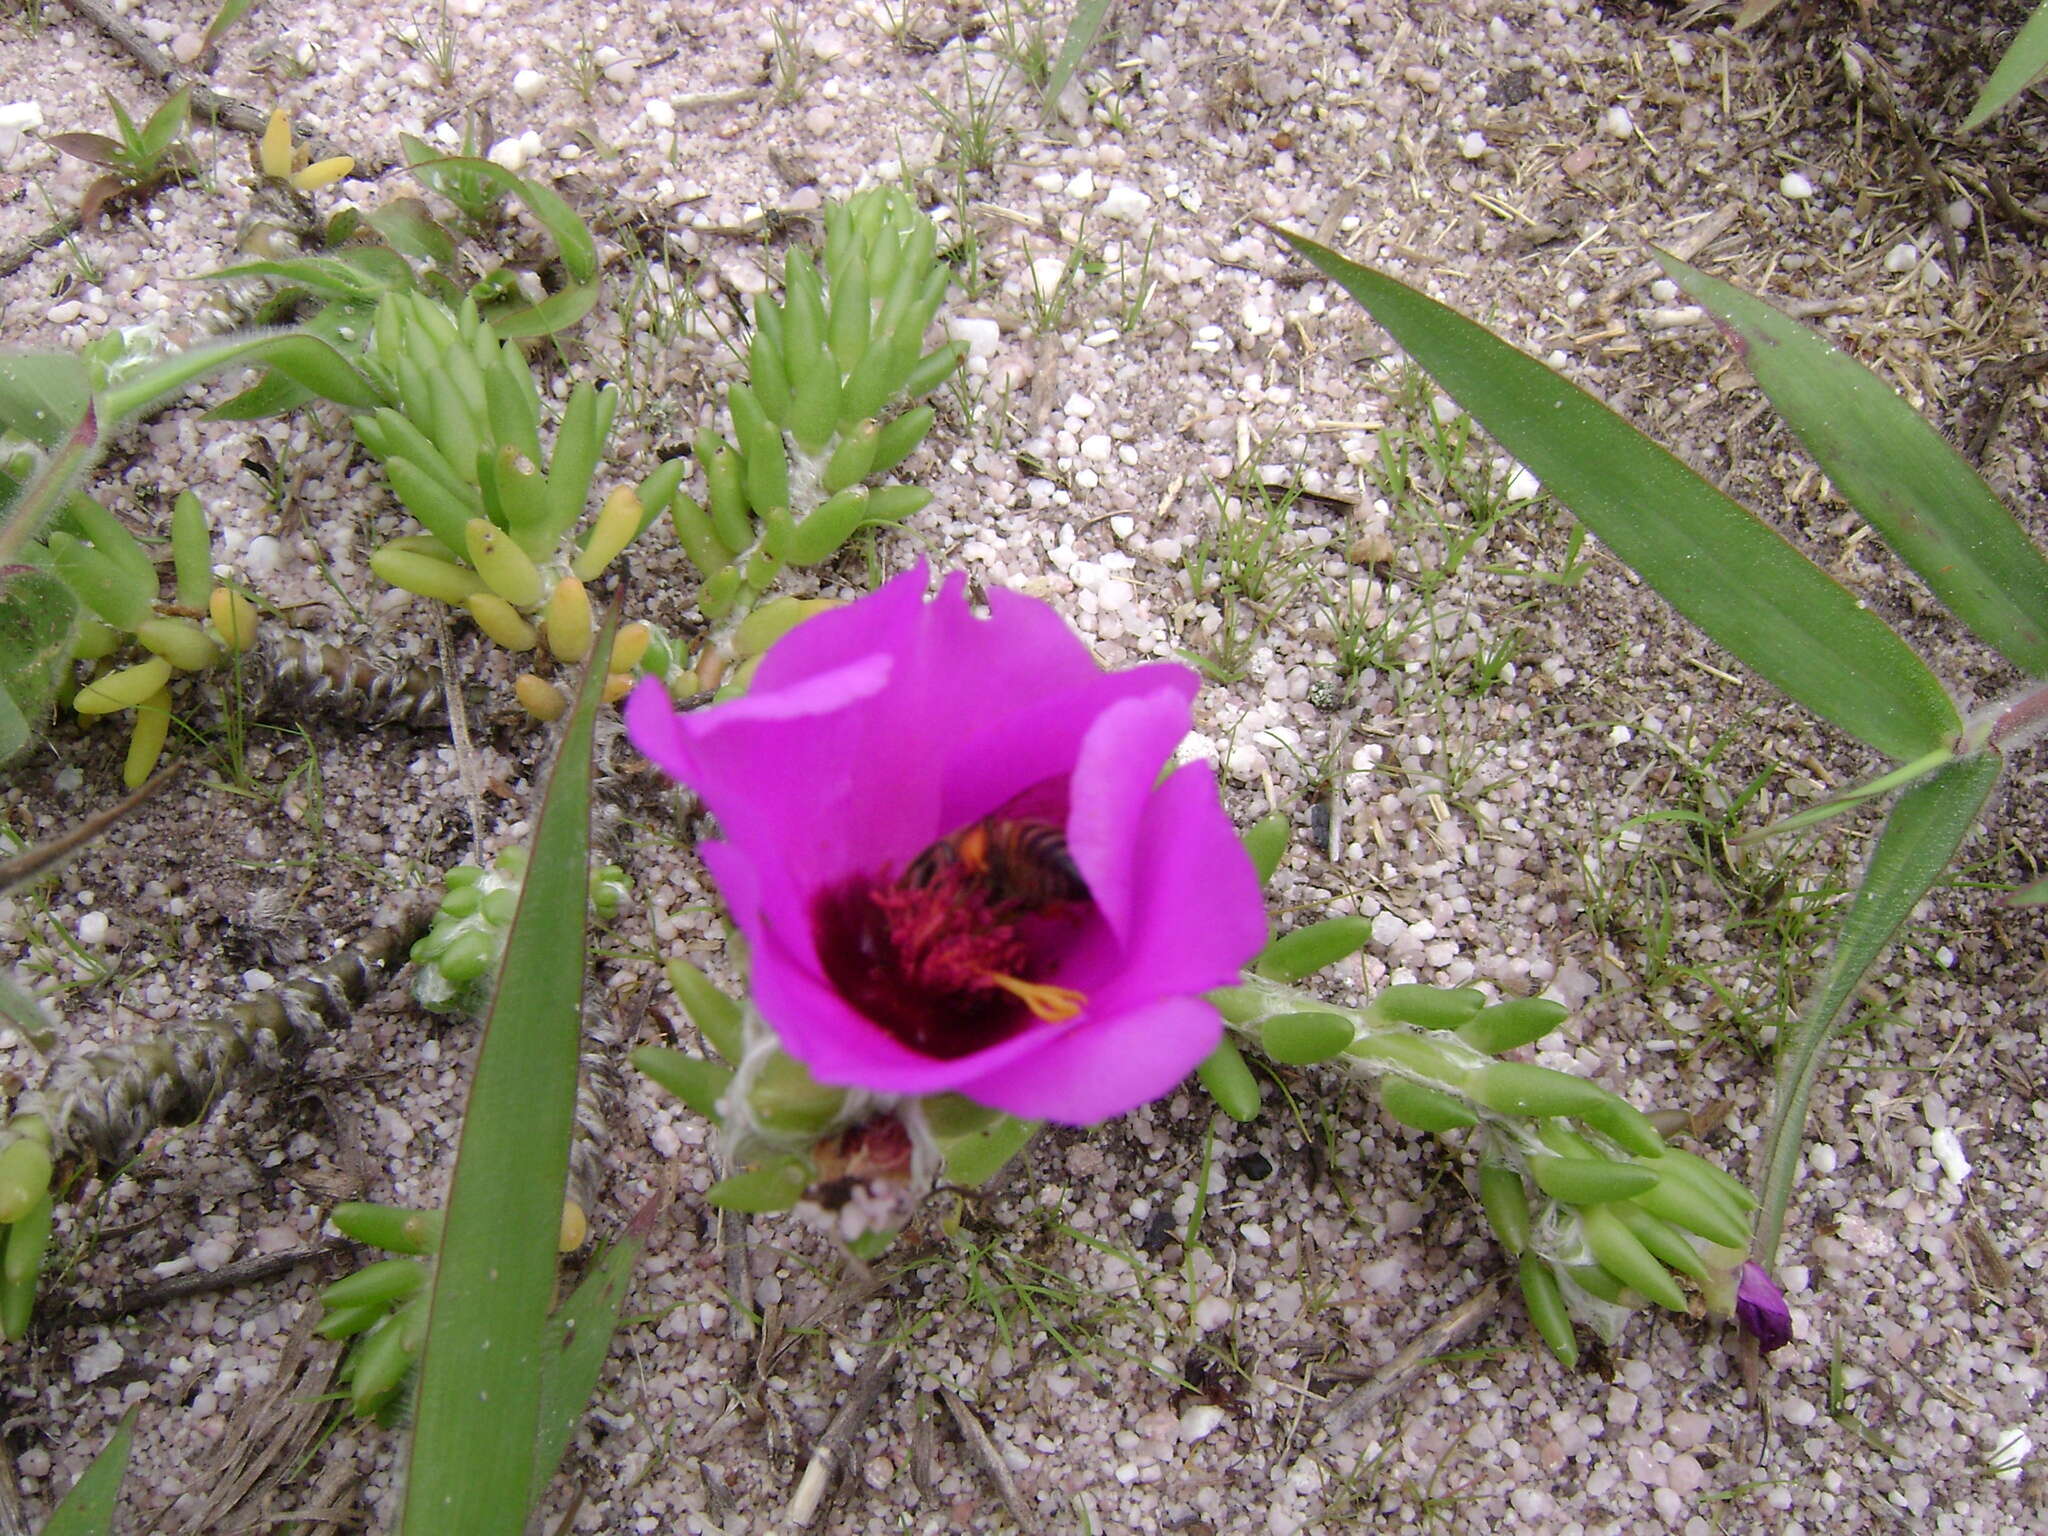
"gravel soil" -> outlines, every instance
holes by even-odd
[[[1563,369],[1765,513],[1976,699],[2018,682],[1923,594],[1824,484],[1709,327],[1653,276],[1644,243],[1666,245],[1821,324],[1971,450],[2037,536],[2043,533],[2048,102],[2037,92],[1976,135],[1957,127],[2025,3],[1792,5],[1739,35],[1725,5],[1147,0],[1111,8],[1102,38],[1051,112],[1018,73],[1059,54],[1069,9],[470,0],[265,5],[226,32],[208,82],[359,167],[312,199],[321,216],[404,192],[397,135],[478,142],[561,191],[601,235],[607,297],[548,365],[622,385],[614,470],[639,475],[714,412],[735,318],[825,197],[907,176],[964,261],[946,313],[975,356],[911,473],[936,503],[820,584],[845,595],[918,556],[1050,598],[1113,664],[1189,651],[1212,662],[1190,748],[1218,759],[1234,813],[1289,812],[1302,832],[1275,886],[1284,917],[1362,913],[1375,942],[1327,986],[1349,998],[1401,979],[1553,993],[1574,1012],[1530,1057],[1697,1116],[1711,1154],[1747,1174],[1767,1116],[1771,1023],[1815,973],[1874,816],[1802,843],[1733,849],[1696,828],[1767,773],[1743,826],[1852,783],[1876,764],[1721,658],[1479,441],[1466,447],[1346,297],[1296,264],[1257,220],[1299,227],[1425,288]],[[864,1279],[789,1223],[756,1224],[746,1262],[766,1333],[734,1328],[708,1188],[705,1126],[633,1080],[613,1107],[603,1231],[659,1189],[674,1194],[555,1504],[578,1532],[774,1530],[810,1446],[885,1339],[904,1347],[818,1529],[837,1531],[2047,1531],[2048,1119],[2041,918],[1994,895],[2038,873],[2045,792],[2022,758],[1955,876],[1912,922],[1820,1088],[1782,1259],[1795,1340],[1759,1366],[1718,1323],[1646,1315],[1572,1372],[1534,1343],[1463,1183],[1459,1151],[1397,1127],[1334,1075],[1281,1073],[1262,1122],[1237,1127],[1185,1092],[1100,1129],[1044,1135],[951,1251],[911,1243]],[[197,420],[227,380],[135,427],[96,474],[95,493],[139,530],[161,535],[176,491],[197,490],[219,524],[219,558],[299,625],[387,656],[450,660],[475,691],[464,751],[445,728],[361,731],[311,713],[250,732],[52,878],[0,902],[0,955],[51,999],[66,1041],[116,1039],[219,1008],[390,917],[436,870],[524,834],[549,738],[509,708],[506,654],[370,579],[368,551],[409,526],[331,411],[242,426]],[[453,1156],[473,1027],[426,1017],[394,987],[284,1085],[230,1101],[63,1207],[45,1329],[0,1354],[0,1532],[30,1529],[131,1404],[142,1406],[123,1530],[389,1528],[400,1440],[391,1430],[286,1411],[332,1368],[303,1338],[319,1263],[93,1321],[117,1297],[315,1246],[336,1199],[438,1200]],[[160,83],[61,0],[0,5],[0,109],[0,187],[0,343],[67,348],[137,323],[187,340],[235,302],[199,276],[236,258],[265,221],[244,132],[195,130],[195,171],[41,250],[28,245],[97,174],[43,141],[161,101]],[[596,968],[611,1052],[682,1033],[655,961],[681,951],[717,966],[714,916],[679,808],[613,740],[601,837],[637,887]],[[32,844],[119,796],[120,733],[65,720],[0,782],[0,821]],[[692,581],[657,538],[632,571],[631,611],[690,631]],[[115,5],[146,40],[189,58],[209,0]],[[1014,1481],[1013,1510],[936,1394],[956,1390]],[[1459,1348],[1381,1379],[1401,1351],[1467,1309]],[[0,1031],[0,1094],[41,1077],[28,1046]],[[1252,553],[1216,571],[1219,528]],[[1467,548],[1475,516],[1515,499]]]

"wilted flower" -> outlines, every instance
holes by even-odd
[[[1003,590],[991,591],[987,618],[972,614],[958,575],[930,602],[922,566],[851,606],[807,621],[768,652],[744,697],[679,716],[658,683],[644,682],[629,701],[626,724],[637,747],[700,795],[725,834],[703,851],[751,951],[753,1001],[786,1048],[822,1081],[911,1096],[950,1090],[1021,1116],[1089,1124],[1168,1092],[1217,1045],[1221,1022],[1201,994],[1233,982],[1266,938],[1258,881],[1221,808],[1207,764],[1162,773],[1188,727],[1196,675],[1172,663],[1106,674],[1050,606]]]
[[[1789,1342],[1791,1337],[1791,1314],[1781,1290],[1762,1266],[1751,1260],[1744,1265],[1739,1281],[1735,1304],[1735,1316],[1741,1327],[1757,1339],[1761,1349],[1766,1355]]]

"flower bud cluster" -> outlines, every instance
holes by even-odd
[[[188,490],[176,497],[170,522],[176,596],[162,602],[156,564],[120,519],[83,494],[68,497],[43,540],[25,545],[26,566],[11,572],[0,605],[18,639],[0,660],[0,684],[27,720],[37,719],[52,702],[68,703],[82,719],[133,713],[123,778],[129,788],[139,787],[155,769],[168,739],[174,682],[182,675],[200,673],[250,649],[258,639],[257,611],[244,595],[213,580],[210,531],[200,499]],[[11,453],[0,467],[0,485],[26,475],[33,450]],[[74,661],[89,664],[83,680],[74,671]]]
[[[527,869],[527,850],[516,846],[501,850],[489,868],[466,864],[453,867],[444,876],[445,892],[426,932],[412,947],[414,999],[432,1011],[479,1015],[486,1004],[518,904]],[[588,893],[593,913],[601,923],[613,920],[631,887],[621,867],[606,863],[591,870]]]
[[[731,436],[700,432],[695,453],[706,479],[702,499],[679,493],[669,507],[682,547],[705,579],[698,606],[714,622],[743,614],[784,567],[824,563],[861,527],[899,522],[929,502],[929,491],[906,485],[866,485],[894,469],[920,445],[935,419],[930,406],[902,407],[934,391],[958,366],[965,348],[954,342],[925,353],[922,344],[950,281],[949,267],[936,259],[936,228],[900,190],[878,187],[826,208],[823,271],[803,248],[786,256],[783,299],[756,298],[746,383],[728,390]]]
[[[617,389],[580,382],[572,389],[549,458],[542,455],[540,391],[517,345],[499,338],[467,297],[453,314],[419,293],[386,293],[377,306],[362,367],[392,402],[354,415],[356,435],[385,468],[393,492],[427,531],[394,539],[372,554],[372,570],[397,588],[463,608],[489,637],[512,651],[545,647],[556,661],[576,665],[588,657],[596,630],[586,586],[609,568],[673,497],[687,467],[682,459],[667,461],[637,486],[615,486],[578,534],[615,413]],[[519,700],[538,716],[559,712],[560,691],[535,672],[518,687]],[[624,693],[629,665],[609,692]]]
[[[1739,1182],[1694,1153],[1669,1145],[1647,1116],[1597,1083],[1503,1056],[1551,1031],[1566,1015],[1562,1006],[1537,997],[1490,1004],[1474,989],[1390,987],[1363,1010],[1331,1006],[1268,976],[1285,939],[1271,946],[1242,984],[1214,997],[1234,1033],[1284,1064],[1333,1061],[1376,1080],[1382,1109],[1395,1121],[1436,1134],[1472,1131],[1477,1152],[1474,1191],[1499,1241],[1517,1261],[1531,1323],[1562,1362],[1577,1361],[1574,1323],[1585,1323],[1611,1343],[1628,1311],[1652,1304],[1683,1313],[1701,1308],[1726,1317],[1735,1311],[1735,1275],[1748,1246],[1755,1199]],[[1209,1064],[1203,1073],[1226,1084],[1218,1102],[1235,1115],[1248,1108],[1234,1072]],[[1319,930],[1321,923],[1288,936],[1297,951]],[[1691,1282],[1699,1303],[1689,1300],[1680,1278]]]

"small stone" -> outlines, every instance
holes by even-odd
[[[259,535],[250,541],[243,555],[244,568],[252,577],[265,577],[275,574],[282,562],[282,545],[273,535]]]
[[[190,65],[199,59],[205,48],[204,34],[196,31],[188,30],[179,33],[172,39],[169,50],[175,60],[181,64]]]
[[[511,88],[515,96],[523,102],[533,102],[543,94],[546,88],[546,79],[541,73],[530,68],[518,70],[513,76]]]
[[[1974,207],[1967,198],[1958,198],[1948,203],[1944,211],[1944,218],[1951,228],[1960,230],[1967,228],[1974,218]]]
[[[1001,328],[997,319],[966,316],[949,316],[946,321],[946,329],[949,339],[967,343],[969,357],[989,358],[995,354],[1000,344]]]
[[[1211,1404],[1201,1403],[1192,1405],[1183,1411],[1178,1422],[1178,1435],[1183,1443],[1194,1443],[1208,1436],[1226,1421],[1225,1411],[1221,1407]]]
[[[1193,1321],[1200,1331],[1206,1333],[1215,1331],[1229,1323],[1232,1313],[1232,1307],[1228,1299],[1217,1296],[1207,1296],[1198,1301],[1193,1310]]]
[[[1085,201],[1094,195],[1096,184],[1092,170],[1084,168],[1065,185],[1065,193],[1068,197],[1077,201]]]
[[[104,942],[109,931],[109,920],[105,913],[95,910],[83,914],[78,925],[78,937],[82,943],[93,946],[98,946]]]
[[[1506,490],[1507,499],[1515,501],[1531,499],[1542,491],[1541,483],[1537,476],[1525,466],[1517,465],[1510,477]]]
[[[1484,135],[1476,131],[1470,131],[1460,136],[1458,143],[1458,149],[1462,158],[1473,162],[1483,158],[1488,148]]]
[[[1780,186],[1781,193],[1789,199],[1798,200],[1811,199],[1815,190],[1813,184],[1805,175],[1796,172],[1789,172],[1781,179]]]
[[[1930,1150],[1946,1176],[1959,1186],[1970,1176],[1971,1166],[1964,1154],[1959,1139],[1952,1128],[1943,1127],[1933,1132],[1930,1139]]]
[[[516,173],[524,167],[528,158],[528,151],[520,138],[510,137],[500,140],[491,146],[487,154],[488,159],[506,169]]]
[[[1347,558],[1353,564],[1374,567],[1390,566],[1394,561],[1396,553],[1392,540],[1383,530],[1368,530],[1353,540],[1347,550]]]
[[[1141,218],[1151,206],[1151,198],[1136,186],[1125,181],[1114,181],[1104,194],[1098,205],[1098,210],[1105,218],[1134,223]]]
[[[1633,135],[1635,128],[1631,114],[1625,106],[1617,105],[1606,110],[1601,119],[1601,130],[1613,138],[1626,139]]]
[[[674,108],[666,98],[655,97],[647,101],[643,109],[644,115],[650,124],[658,128],[672,128],[677,120]]]
[[[1883,264],[1886,271],[1895,274],[1903,274],[1911,271],[1919,264],[1920,256],[1916,246],[1910,242],[1902,242],[1887,252]]]

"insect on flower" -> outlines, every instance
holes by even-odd
[[[724,833],[702,851],[750,947],[752,996],[760,1017],[819,1081],[889,1094],[957,1093],[1017,1115],[1091,1124],[1168,1092],[1214,1048],[1222,1025],[1203,993],[1231,983],[1265,939],[1259,883],[1222,809],[1208,763],[1171,766],[1199,682],[1187,667],[1159,662],[1109,674],[1047,604],[993,588],[986,618],[971,611],[960,576],[929,601],[921,568],[853,604],[805,623],[774,644],[742,698],[679,715],[658,684],[643,684],[627,708],[631,739],[671,775],[696,789]]]

